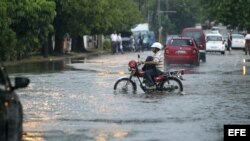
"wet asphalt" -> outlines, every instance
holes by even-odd
[[[127,65],[128,61],[132,59],[137,60],[137,53],[130,53],[111,55],[94,56],[75,59],[67,59],[62,61],[25,64],[19,66],[6,68],[11,71],[11,77],[22,75],[31,78],[31,83],[28,88],[17,91],[23,105],[24,113],[24,140],[35,141],[181,141],[185,140],[190,141],[223,141],[223,128],[225,124],[250,124],[250,62],[248,62],[250,56],[245,56],[243,51],[239,50],[233,50],[232,55],[227,54],[223,55],[216,53],[207,53],[207,62],[201,63],[199,67],[186,65],[171,65],[167,69],[186,69],[183,82],[185,95],[161,94],[145,94],[140,88],[136,94],[120,94],[114,92],[113,87],[116,80],[120,77],[128,75],[128,69]],[[148,51],[138,53],[143,59],[152,52]]]

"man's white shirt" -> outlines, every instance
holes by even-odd
[[[111,40],[112,42],[116,42],[118,38],[117,34],[113,34],[115,33],[111,34]]]
[[[159,70],[163,71],[164,70],[163,57],[163,53],[161,50],[159,51],[158,52],[154,54],[154,61],[158,63],[157,64],[156,66]]]
[[[245,37],[246,40],[250,40],[250,34],[247,34]]]

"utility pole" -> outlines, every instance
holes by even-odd
[[[158,21],[158,25],[161,26],[161,21],[160,8],[160,0],[158,0],[157,3],[157,11]]]
[[[166,11],[170,10],[169,9],[169,0],[166,0]]]
[[[176,11],[173,11],[169,10],[169,6],[168,2],[170,1],[166,0],[166,10],[165,11],[161,11],[160,6],[161,0],[158,0],[157,3],[157,12],[158,20],[157,18],[158,22],[158,27],[159,25],[158,32],[158,41],[161,42],[162,42],[162,30],[163,28],[161,24],[161,14],[164,13],[168,13],[166,14],[171,13],[176,13]]]
[[[158,0],[157,3],[157,9],[158,23],[158,27],[159,25],[158,32],[158,42],[160,42],[161,44],[162,40],[162,31],[161,20],[160,7],[160,0]]]

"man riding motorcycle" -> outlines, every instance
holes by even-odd
[[[160,70],[164,70],[163,63],[163,59],[162,57],[163,55],[160,50],[161,50],[162,46],[160,43],[156,42],[151,47],[154,54],[154,56],[148,56],[146,60],[147,61],[140,61],[140,55],[138,55],[138,61],[132,60],[129,61],[128,66],[129,67],[128,71],[130,72],[129,76],[120,78],[115,82],[114,87],[115,92],[128,93],[132,92],[133,94],[137,89],[137,82],[141,83],[140,84],[141,89],[145,92],[159,91],[161,92],[178,93],[183,92],[182,76],[184,74],[184,70],[182,68],[181,70],[169,71],[164,72]],[[138,67],[142,64],[144,64],[143,68],[141,69]]]
[[[143,78],[144,76],[146,87],[147,85],[148,89],[154,89],[156,88],[155,84],[154,77],[159,75],[163,73],[162,71],[164,67],[163,66],[163,57],[161,52],[160,51],[162,48],[163,47],[161,43],[157,42],[156,42],[151,45],[151,49],[154,54],[153,56],[148,56],[146,60],[147,61],[143,61],[140,63],[144,64],[144,67],[142,68],[145,72]]]

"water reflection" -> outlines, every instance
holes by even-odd
[[[77,141],[85,140],[89,141],[132,140],[171,140],[214,141],[223,140],[223,124],[228,123],[244,124],[249,123],[249,77],[247,76],[242,79],[242,59],[235,67],[227,66],[229,59],[221,59],[226,61],[220,64],[209,64],[212,60],[202,64],[198,67],[171,67],[174,69],[184,68],[186,70],[183,83],[185,92],[189,95],[184,96],[167,93],[144,93],[139,87],[135,93],[125,93],[112,91],[114,83],[118,78],[128,74],[127,67],[127,63],[122,66],[110,64],[112,61],[106,64],[98,63],[98,61],[86,60],[82,58],[86,61],[63,61],[61,65],[62,70],[67,69],[67,63],[75,63],[75,71],[66,71],[62,73],[54,73],[38,75],[28,74],[33,79],[30,87],[19,92],[24,109],[24,132],[24,141]],[[51,69],[59,70],[55,65],[49,65]],[[214,60],[218,60],[217,56],[213,56]],[[43,64],[33,64],[36,65],[45,65]],[[46,72],[54,72],[50,70]]]
[[[243,76],[246,76],[248,74],[247,71],[247,67],[249,67],[248,63],[250,62],[250,59],[243,59],[242,73]]]
[[[22,64],[6,66],[8,73],[46,73],[53,72],[62,71],[68,68],[66,64],[68,63],[67,60],[59,60],[57,61],[53,61],[35,62]]]
[[[106,130],[108,129],[91,130],[89,131],[91,132],[95,134],[96,134],[95,137],[95,141],[107,141],[111,139],[111,138],[122,139],[128,136],[128,132],[120,129],[118,128],[114,128],[116,129],[112,129]]]
[[[34,133],[30,132],[28,133],[23,133],[23,134],[22,138],[23,136],[22,140],[25,141],[45,141],[45,139],[40,136],[42,135],[38,133]]]
[[[246,66],[244,65],[242,69],[242,73],[244,77],[246,74]]]
[[[71,67],[66,64],[83,63],[87,63],[88,59],[87,57],[78,57],[76,58],[67,58],[56,60],[51,59],[46,61],[38,61],[26,63],[17,64],[13,65],[10,65],[6,66],[7,71],[11,74],[12,73],[51,73],[61,71],[75,69]],[[91,58],[91,56],[88,57]]]

